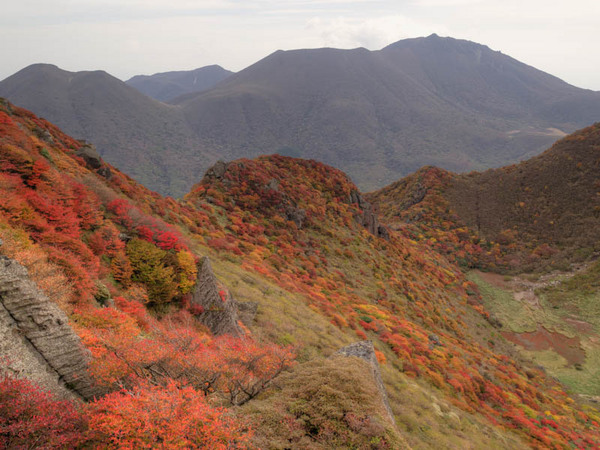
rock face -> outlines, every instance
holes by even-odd
[[[215,178],[222,181],[225,174],[229,165],[229,164],[221,160],[219,160],[211,167],[206,171],[205,177],[209,178]]]
[[[391,423],[395,425],[394,415],[390,406],[386,390],[382,380],[379,365],[375,353],[374,347],[371,341],[365,340],[367,341],[359,341],[342,348],[336,354],[342,355],[348,357],[358,357],[368,362],[371,367],[375,383],[381,395],[381,398],[387,412]]]
[[[84,143],[80,149],[76,151],[76,155],[83,158],[89,168],[94,169],[99,169],[102,165],[102,161],[100,156],[96,149],[92,144]]]
[[[239,318],[245,326],[250,326],[252,325],[258,310],[258,303],[254,302],[242,302],[236,301],[235,304]]]
[[[112,173],[110,169],[103,161],[96,149],[95,146],[84,141],[81,141],[83,145],[80,149],[77,150],[75,154],[80,157],[85,161],[86,165],[89,169],[94,170],[99,174],[105,178],[110,179],[112,175]]]
[[[68,389],[84,399],[90,399],[101,394],[101,390],[94,385],[88,373],[89,354],[82,346],[79,338],[69,325],[67,317],[63,311],[43,294],[29,278],[27,270],[16,261],[2,256],[0,262],[0,358],[8,359],[8,370],[21,377],[29,378],[47,389],[66,396]]]
[[[352,191],[350,195],[349,202],[351,204],[357,204],[362,211],[362,216],[357,216],[356,219],[360,223],[372,234],[377,237],[380,237],[386,240],[389,240],[389,232],[385,226],[380,225],[378,219],[375,208],[367,201],[364,198],[358,191]]]
[[[198,319],[211,330],[214,335],[230,334],[238,337],[244,333],[238,323],[238,317],[235,302],[227,290],[221,286],[215,276],[208,258],[204,257],[198,272],[196,285],[190,302],[192,306],[201,307],[202,312],[198,314]]]

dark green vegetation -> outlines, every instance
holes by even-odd
[[[200,94],[186,94],[176,100],[177,106],[156,105],[114,78],[108,87],[108,75],[95,73],[71,74],[44,66],[33,66],[0,82],[0,95],[53,121],[73,135],[93,141],[105,158],[154,190],[177,196],[184,194],[217,157],[224,160],[274,153],[320,160],[345,170],[363,190],[378,188],[429,163],[455,171],[481,169],[511,163],[538,153],[560,137],[600,118],[600,93],[575,87],[477,43],[434,36],[400,41],[379,51],[329,49],[278,51]]]
[[[158,73],[151,75],[138,75],[133,77],[126,81],[126,83],[148,96],[163,102],[168,102],[177,98],[185,94],[190,94],[200,92],[211,88],[234,73],[217,65],[213,65],[187,71],[178,71]]]

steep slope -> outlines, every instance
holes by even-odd
[[[66,312],[70,323],[92,355],[91,375],[112,393],[81,407],[79,440],[62,447],[129,447],[158,446],[260,448],[272,441],[291,448],[405,448],[454,448],[597,447],[600,440],[598,411],[575,402],[560,385],[526,360],[517,358],[493,328],[474,285],[456,267],[427,246],[376,226],[365,217],[374,212],[344,173],[318,162],[275,156],[216,164],[183,200],[177,201],[152,193],[101,160],[85,158],[81,144],[26,111],[2,103],[0,117],[0,252],[28,267],[33,280]],[[0,379],[0,390],[11,389],[11,396],[0,396],[0,411],[19,424],[18,446],[44,442],[60,414],[28,442],[26,432],[37,423],[13,407],[15,397],[21,404],[36,398],[10,377]],[[244,336],[214,336],[201,321],[206,312],[254,302],[257,314],[241,326]],[[396,425],[390,419],[381,386],[377,386],[372,353],[368,362],[332,355],[353,342],[371,339]],[[209,256],[217,281],[200,273],[200,256]],[[191,301],[198,291],[210,291],[210,303]],[[164,411],[151,405],[162,405],[179,420],[165,420]],[[212,279],[209,290],[196,281]]]
[[[228,158],[271,152],[317,159],[344,169],[364,190],[379,187],[428,164],[438,165],[458,172],[505,164],[543,150],[557,138],[582,126],[588,125],[600,117],[600,94],[573,87],[553,77],[479,44],[432,35],[426,38],[404,40],[378,51],[330,49],[279,51],[238,73],[213,89],[180,101],[193,128],[207,142]]]
[[[216,65],[211,65],[188,71],[177,71],[158,73],[151,75],[136,75],[125,82],[135,88],[144,94],[155,99],[163,102],[167,102],[183,95],[204,91],[211,88],[234,73]]]
[[[37,64],[28,67],[0,82],[0,95],[52,121],[72,135],[93,142],[106,160],[113,163],[150,188],[170,195],[180,195],[190,186],[186,180],[198,177],[198,169],[202,167],[201,161],[214,162],[187,126],[180,111],[176,108],[149,98],[103,71],[85,72],[68,72],[48,64]]]

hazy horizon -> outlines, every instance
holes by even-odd
[[[526,1],[508,0],[500,4],[486,0],[409,0],[400,2],[389,0],[263,0],[251,1],[229,0],[83,0],[76,2],[65,0],[25,0],[4,5],[0,22],[1,56],[0,80],[34,63],[50,63],[69,71],[103,70],[125,81],[134,75],[193,69],[215,64],[237,72],[277,50],[326,47],[347,48],[364,47],[374,51],[402,39],[435,34],[478,42],[579,87],[600,91],[600,79],[595,75],[600,68],[600,54],[592,50],[597,38],[596,19],[600,14],[600,3],[587,0],[575,0],[557,5],[537,0]]]

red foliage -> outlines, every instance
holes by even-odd
[[[207,404],[204,394],[189,387],[181,387],[172,382],[164,387],[142,383],[129,391],[122,391],[110,394],[91,405],[90,430],[92,434],[104,448],[129,449],[179,448],[241,449],[249,447],[251,435],[250,430],[230,416],[223,409],[214,408]]]
[[[39,448],[43,449],[58,448],[73,448],[84,442],[85,428],[85,422],[84,417],[71,402],[57,400],[50,394],[41,390],[27,381],[12,378],[6,375],[0,375],[0,448],[12,449],[25,448]]]

